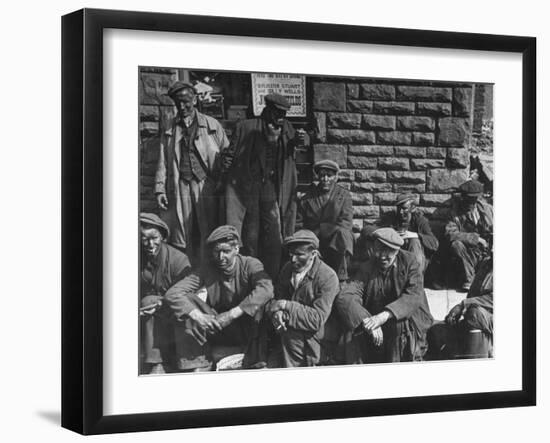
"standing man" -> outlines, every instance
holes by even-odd
[[[448,248],[449,261],[447,265],[448,275],[459,275],[458,287],[465,291],[469,290],[475,275],[477,267],[484,257],[490,254],[490,250],[492,246],[493,222],[493,207],[482,198],[483,185],[475,180],[470,180],[459,186],[460,197],[454,200],[451,215],[445,227],[446,248]]]
[[[428,220],[417,209],[414,195],[409,193],[399,194],[396,201],[396,211],[394,219],[389,223],[400,234],[404,241],[402,249],[411,252],[419,262],[421,271],[424,272],[428,266],[430,258],[439,246],[439,241],[433,233]]]
[[[175,358],[175,333],[170,311],[165,304],[164,296],[167,290],[175,283],[184,277],[191,269],[189,261],[185,254],[167,244],[166,239],[169,235],[168,225],[156,215],[149,213],[141,213],[139,218],[141,238],[140,279],[140,339],[144,366],[142,372],[156,374],[165,373],[165,365],[173,365]]]
[[[299,201],[296,224],[296,229],[306,228],[316,234],[320,242],[320,251],[324,260],[337,274],[340,281],[347,280],[349,259],[353,254],[353,248],[354,238],[352,233],[353,221],[353,213],[352,200],[349,191],[337,184],[339,169],[338,164],[330,160],[321,160],[314,165],[314,171],[318,177],[319,181],[318,185],[312,185],[307,193]]]
[[[313,366],[319,363],[321,358],[321,342],[324,336],[326,322],[331,312],[334,300],[339,290],[339,282],[335,272],[321,260],[318,254],[319,240],[312,231],[302,230],[285,239],[285,247],[289,249],[290,261],[282,268],[275,290],[276,300],[271,301],[267,308],[275,330],[280,334],[282,349],[282,367]]]
[[[218,225],[220,197],[215,192],[221,170],[220,151],[228,146],[229,142],[224,130],[218,120],[196,111],[197,98],[195,90],[191,84],[178,81],[172,85],[167,94],[174,102],[178,113],[168,124],[161,136],[159,158],[155,181],[155,192],[158,205],[171,230],[170,244],[184,250],[194,263],[203,255],[204,241],[213,228]]]
[[[424,291],[422,274],[418,262],[411,253],[401,250],[404,240],[393,228],[380,228],[374,232],[374,256],[360,267],[353,281],[343,287],[335,302],[336,309],[347,330],[345,334],[346,363],[372,363],[410,361],[421,361],[427,349],[426,333],[433,321]]]
[[[296,202],[295,197],[297,178],[294,155],[294,149],[297,143],[304,143],[304,134],[295,139],[295,132],[292,124],[285,119],[286,112],[290,109],[290,104],[284,96],[277,94],[267,94],[265,98],[265,107],[260,117],[239,122],[237,126],[229,149],[224,152],[224,167],[226,171],[226,222],[236,227],[241,236],[247,254],[261,259],[272,279],[277,277],[281,259],[282,239],[294,232],[296,213]]]
[[[166,294],[166,301],[181,326],[177,347],[178,357],[178,369],[183,370],[210,370],[213,364],[229,354],[245,352],[245,356],[243,366],[248,367],[265,366],[267,359],[267,337],[262,337],[260,324],[265,304],[274,297],[272,283],[259,259],[239,255],[240,239],[235,227],[226,225],[215,229],[206,240],[210,258],[199,270],[193,272],[172,287]]]

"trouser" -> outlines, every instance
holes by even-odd
[[[353,241],[353,238],[348,238],[352,234],[339,227],[330,235],[326,237],[320,236],[320,251],[324,262],[332,268],[337,274],[340,281],[345,281],[348,277],[348,268],[351,254],[347,250],[346,245]]]
[[[451,268],[449,271],[458,273],[459,280],[458,285],[468,289],[471,284],[475,275],[476,269],[483,257],[482,251],[477,245],[475,246],[467,245],[461,241],[456,240],[450,243],[450,259]]]
[[[205,240],[212,231],[218,226],[219,218],[219,204],[220,198],[215,192],[215,183],[209,177],[201,181],[190,180],[192,181],[179,180],[179,201],[169,201],[169,209],[163,216],[169,225],[171,233],[170,238],[170,243],[185,252],[194,266],[201,261],[205,253]]]
[[[291,328],[280,333],[282,349],[282,359],[281,363],[282,367],[299,367],[314,366],[320,361],[321,349],[320,341],[314,332],[307,332]]]
[[[151,315],[140,317],[141,346],[142,352],[143,363],[150,364],[166,363],[170,364],[173,363],[175,352],[175,336],[173,323],[162,307],[158,311]]]
[[[411,238],[406,240],[402,248],[403,249],[412,253],[419,265],[422,272],[426,270],[428,263],[424,253],[424,249],[420,241],[420,239],[416,238]]]
[[[258,185],[251,189],[249,195],[243,196],[239,195],[234,187],[229,183],[226,188],[226,212],[227,224],[232,225],[240,232],[243,245],[243,253],[260,259],[264,265],[266,271],[274,281],[278,276],[282,252],[282,241],[280,212],[274,183],[270,179],[263,182],[259,181]]]

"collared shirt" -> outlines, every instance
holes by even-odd
[[[180,118],[176,127],[176,143],[179,143],[181,156],[180,163],[180,176],[183,180],[188,181],[194,180],[201,181],[205,179],[207,175],[206,168],[193,142],[193,139],[197,131],[198,122],[197,121],[196,112],[191,116]]]
[[[292,286],[296,289],[307,273],[309,272],[313,265],[314,261],[314,257],[313,257],[303,270],[297,273],[293,272],[291,276],[291,282]]]

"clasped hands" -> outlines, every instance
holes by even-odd
[[[380,313],[363,319],[362,324],[364,330],[372,336],[373,342],[376,346],[381,346],[383,343],[383,336],[382,325],[386,323],[393,315],[388,311],[383,311]]]
[[[151,315],[155,313],[161,305],[162,307],[163,297],[158,295],[148,295],[141,300],[141,304],[139,312],[140,316]]]
[[[242,309],[238,306],[217,315],[210,314],[206,314],[197,309],[195,309],[189,313],[189,317],[192,321],[192,330],[199,343],[203,344],[207,341],[204,333],[212,335],[221,331],[228,326],[235,320],[240,317],[243,313]]]
[[[286,331],[289,318],[289,314],[286,310],[287,300],[281,299],[283,300],[273,300],[270,304],[268,308],[268,313],[270,314],[273,326],[276,331]]]

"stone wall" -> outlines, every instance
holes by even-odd
[[[312,79],[312,106],[319,130],[318,143],[313,145],[314,161],[329,158],[336,161],[342,169],[340,182],[351,191],[354,205],[354,225],[359,230],[365,222],[376,223],[388,212],[395,210],[394,201],[400,192],[413,192],[421,209],[429,216],[442,219],[453,191],[469,177],[469,147],[471,138],[472,94],[472,84],[458,84],[385,80],[345,80],[329,79]]]

